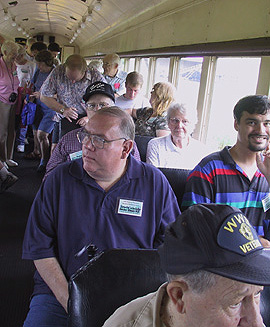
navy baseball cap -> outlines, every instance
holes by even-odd
[[[105,95],[109,97],[115,102],[115,98],[113,90],[111,86],[111,85],[101,81],[97,81],[89,85],[86,90],[84,96],[83,94],[83,99],[86,103],[92,95],[97,94],[101,94]]]
[[[186,210],[172,223],[166,228],[164,243],[158,249],[160,256],[162,266],[167,273],[175,275],[180,274],[186,274],[198,270],[204,270],[235,280],[251,284],[262,285],[270,285],[270,249],[263,247],[255,230],[242,212],[238,209],[228,205],[214,204],[198,204],[190,207]]]

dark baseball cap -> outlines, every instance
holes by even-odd
[[[83,99],[86,103],[92,95],[97,94],[101,94],[105,95],[109,97],[115,102],[115,99],[113,90],[111,86],[111,85],[101,81],[97,81],[89,85],[86,90],[84,96],[83,94]]]
[[[270,249],[264,248],[263,247],[255,230],[242,212],[238,209],[227,205],[215,204],[198,204],[190,207],[186,210],[172,223],[166,228],[164,244],[160,246],[159,250],[162,266],[167,273],[175,275],[180,274],[186,274],[198,270],[204,270],[235,280],[251,284],[262,285],[270,285]]]

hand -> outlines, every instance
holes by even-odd
[[[78,124],[82,127],[83,127],[87,124],[89,120],[87,116],[83,117],[82,118],[78,120],[76,124]]]
[[[266,239],[261,236],[259,236],[259,238],[264,248],[270,248],[270,241]]]
[[[33,96],[37,99],[41,98],[40,97],[40,92],[36,91],[37,92],[33,92],[32,96]]]
[[[257,154],[256,155],[256,160],[257,166],[260,171],[265,177],[270,185],[270,155],[269,144],[265,151],[255,153]]]
[[[72,120],[70,119],[72,119],[76,120],[78,117],[77,109],[73,107],[69,107],[71,108],[65,108],[64,113],[63,111],[63,116],[69,120],[71,122]]]

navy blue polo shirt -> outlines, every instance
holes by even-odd
[[[107,193],[89,176],[83,168],[82,159],[65,163],[56,168],[48,177],[42,185],[32,205],[25,234],[23,246],[23,258],[34,260],[52,257],[57,257],[67,279],[88,260],[86,251],[81,256],[76,256],[84,247],[91,243],[95,244],[99,251],[115,248],[136,249],[141,248],[148,249],[155,248],[163,242],[165,228],[167,224],[173,221],[180,213],[176,198],[166,178],[159,170],[154,167],[138,161],[130,156],[126,173]],[[36,271],[34,294],[49,293],[49,288]]]

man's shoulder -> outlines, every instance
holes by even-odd
[[[153,146],[158,147],[165,146],[168,141],[168,136],[170,136],[170,134],[168,135],[159,137],[155,137],[151,139],[148,143],[149,148],[150,147]]]
[[[127,75],[127,72],[119,70],[116,75],[117,77],[122,79],[126,79]]]
[[[163,284],[156,292],[150,293],[142,297],[137,298],[116,310],[114,314],[107,320],[103,326],[104,327],[118,326],[119,327],[142,327],[159,326],[158,320],[156,325],[154,325],[154,320],[158,319],[160,308],[160,304],[165,292],[166,284]],[[154,316],[157,315],[157,317]]]

